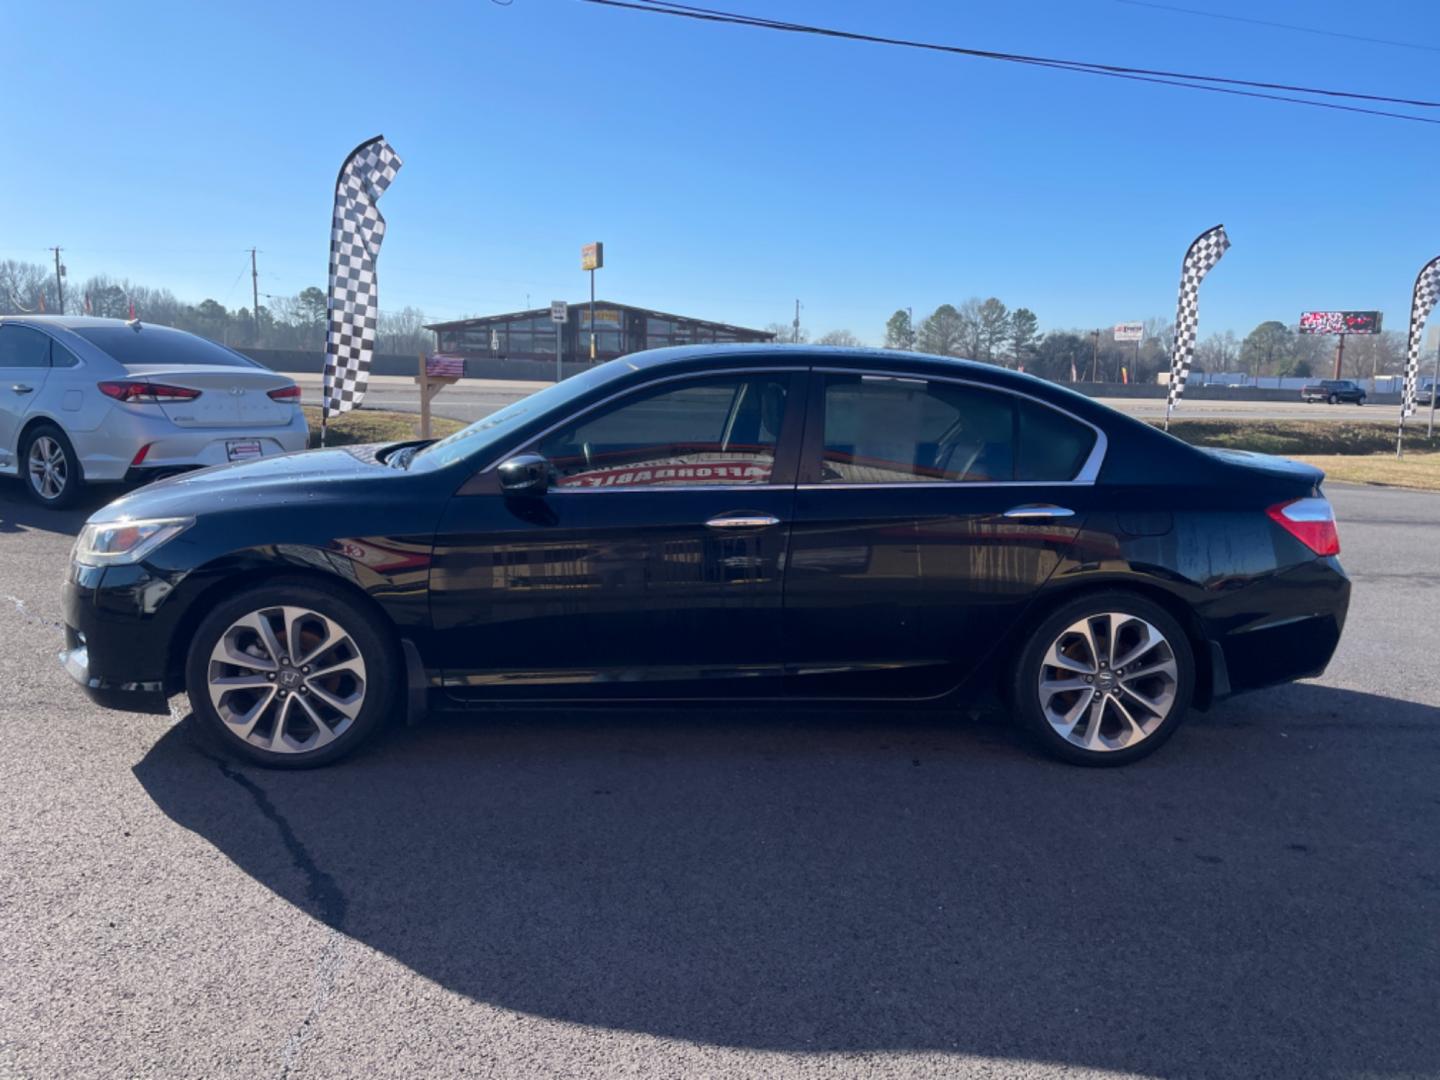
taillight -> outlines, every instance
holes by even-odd
[[[106,381],[98,383],[98,388],[108,396],[125,403],[150,403],[159,404],[193,400],[201,396],[201,391],[195,389],[140,381]]]
[[[1271,506],[1266,511],[1268,516],[1319,556],[1338,555],[1341,550],[1332,507],[1326,499],[1319,497],[1307,497]]]
[[[271,399],[282,402],[290,402],[299,403],[301,396],[301,388],[297,385],[290,386],[277,389],[268,392],[268,395]]]

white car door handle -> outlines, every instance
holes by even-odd
[[[779,524],[781,519],[771,515],[761,514],[723,514],[710,519],[705,522],[707,527],[718,529],[755,529],[766,528]]]
[[[33,387],[25,384],[13,384],[11,388],[12,392],[19,394],[26,394],[33,391]]]
[[[1051,504],[1037,504],[1018,505],[1004,512],[1003,516],[1008,519],[1027,520],[1043,520],[1073,517],[1075,512],[1070,509]]]

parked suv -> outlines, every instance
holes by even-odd
[[[1417,405],[1430,407],[1435,391],[1435,384],[1433,379],[1424,379],[1416,390],[1415,400]]]
[[[142,481],[177,472],[304,449],[309,439],[297,384],[233,350],[185,331],[124,320],[81,317],[6,316],[0,319],[0,475],[19,475],[31,498],[56,508],[73,503],[86,483],[110,481]]]
[[[1324,401],[1332,405],[1341,402],[1349,402],[1363,406],[1367,395],[1360,385],[1352,380],[1322,380],[1305,385],[1301,391],[1302,402]]]

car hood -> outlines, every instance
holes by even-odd
[[[375,446],[302,451],[270,458],[207,468],[162,479],[125,495],[92,515],[90,521],[188,516],[258,506],[273,510],[280,505],[355,498],[355,489],[377,483],[404,481],[408,475],[375,462]]]

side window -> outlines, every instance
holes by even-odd
[[[1009,481],[1014,475],[1015,415],[1014,399],[1006,394],[937,381],[877,376],[827,375],[824,396],[822,481],[827,483],[966,482]]]
[[[1025,399],[1017,399],[1019,438],[1015,477],[1016,481],[1047,482],[1061,482],[1074,479],[1088,458],[1094,446],[1096,437],[1093,429],[1053,409]]]
[[[0,369],[25,369],[48,368],[50,364],[50,338],[36,329],[20,325],[0,325]]]
[[[73,352],[59,342],[52,340],[50,358],[51,368],[68,368],[78,366],[80,361]]]
[[[711,377],[638,394],[543,437],[533,448],[551,462],[555,487],[612,488],[761,484],[770,482],[787,396],[788,374]]]

